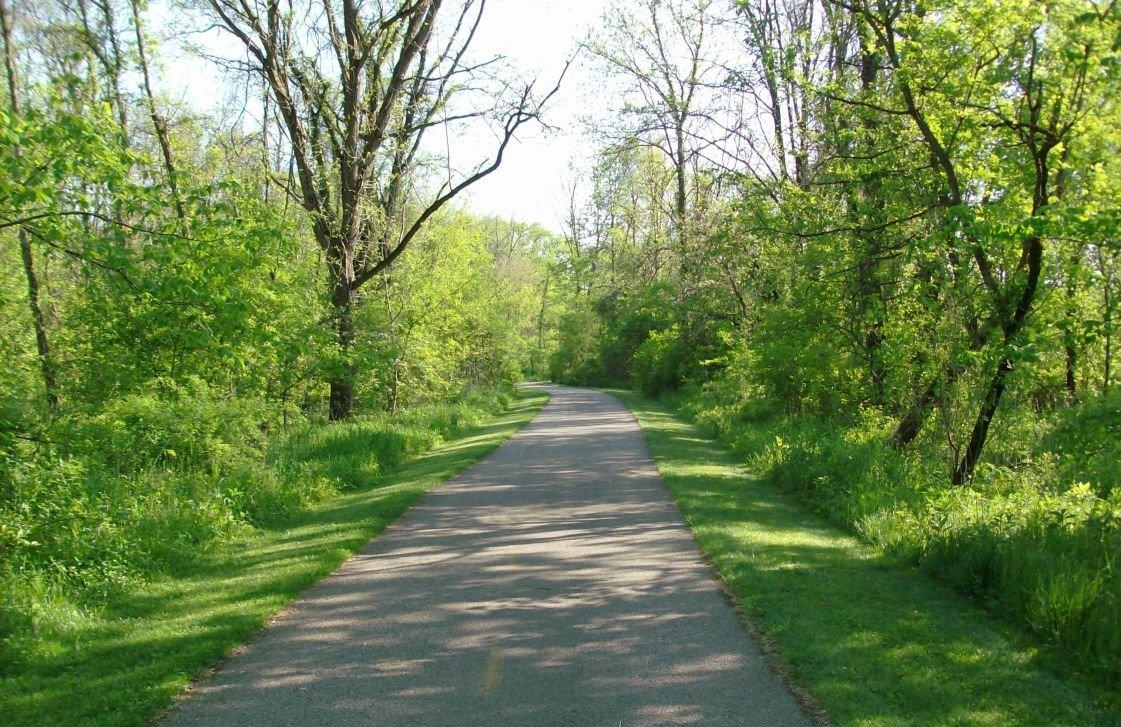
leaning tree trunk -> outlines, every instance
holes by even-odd
[[[970,480],[986,443],[990,426],[1006,387],[1008,374],[1014,369],[1009,349],[1021,331],[1034,301],[1041,273],[1043,245],[1040,237],[1034,237],[1026,242],[1028,273],[1026,283],[1011,317],[1003,327],[1003,352],[985,395],[964,454],[953,474],[952,482],[956,485],[964,485]]]
[[[1043,262],[1043,240],[1038,234],[1023,240],[1023,260],[1026,264],[1026,280],[1015,303],[1015,308],[1002,319],[1001,328],[1003,334],[1000,360],[985,394],[966,449],[953,475],[953,483],[960,486],[969,482],[986,443],[988,431],[1007,384],[1007,377],[1013,368],[1010,350],[1023,329],[1034,302],[1039,286]],[[1051,197],[1049,186],[1050,174],[1047,155],[1061,139],[1054,137],[1041,145],[1028,144],[1034,155],[1035,179],[1031,215],[1036,218],[1052,201],[1062,198],[1062,172],[1058,176],[1054,198]]]

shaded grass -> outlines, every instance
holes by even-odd
[[[784,494],[745,473],[726,450],[693,427],[674,418],[667,407],[630,392],[611,391],[635,413],[666,484],[701,547],[760,632],[775,647],[792,679],[810,692],[831,720],[842,725],[978,724],[1121,725],[1116,695],[1077,675],[1063,673],[1047,660],[1048,653],[942,584],[863,545],[792,502]]]
[[[319,503],[282,528],[263,529],[225,545],[187,571],[141,586],[97,616],[90,616],[66,636],[40,645],[36,660],[0,683],[0,725],[142,724],[163,709],[194,679],[202,675],[232,648],[244,642],[297,595],[329,573],[422,497],[429,489],[471,466],[531,420],[548,398],[543,392],[528,392],[490,424],[458,435],[434,450],[381,475],[354,491]]]

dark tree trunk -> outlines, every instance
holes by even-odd
[[[894,431],[891,442],[896,451],[906,449],[918,435],[930,413],[945,391],[955,383],[957,379],[965,370],[961,365],[953,364],[933,377],[907,410]]]
[[[689,260],[686,245],[687,194],[687,180],[684,117],[677,122],[676,131],[676,145],[674,162],[675,178],[675,207],[674,212],[678,251],[680,256],[679,268],[686,281],[692,267]]]
[[[1005,389],[1007,376],[1012,370],[1012,363],[1008,356],[1003,356],[1000,361],[990,383],[970,437],[967,448],[953,475],[952,481],[956,485],[964,485],[969,481],[982,453],[987,439],[989,428]]]
[[[336,280],[332,297],[332,312],[335,336],[342,362],[329,382],[330,390],[329,418],[334,422],[351,417],[355,402],[354,387],[355,370],[350,358],[354,341],[353,322],[352,315],[354,298],[352,285],[343,272]]]
[[[1065,370],[1065,385],[1068,404],[1074,404],[1077,400],[1077,383],[1076,378],[1077,352],[1073,343],[1069,342],[1065,344],[1065,355],[1066,361]]]
[[[1080,271],[1082,250],[1078,249],[1072,256],[1066,278],[1065,293],[1065,308],[1064,315],[1065,321],[1064,342],[1065,364],[1065,387],[1068,404],[1074,404],[1077,400],[1077,362],[1078,354],[1075,336],[1075,327],[1077,323],[1077,277]]]
[[[353,384],[349,377],[340,376],[333,379],[330,383],[330,421],[337,421],[345,420],[351,416],[354,404],[354,395]],[[352,368],[347,372],[352,374]]]
[[[1034,300],[1041,272],[1043,247],[1041,239],[1036,237],[1025,242],[1028,275],[1016,307],[1007,323],[1003,327],[1003,343],[1005,352],[1002,356],[985,394],[981,408],[977,415],[967,448],[953,475],[953,484],[964,485],[970,480],[985,446],[990,426],[1006,387],[1007,376],[1012,370],[1013,364],[1007,351],[1021,331]],[[1036,204],[1037,209],[1044,205]]]
[[[875,403],[882,404],[885,396],[884,387],[886,376],[881,349],[885,341],[883,330],[886,304],[880,270],[882,251],[881,233],[865,232],[859,235],[861,246],[857,285],[858,309],[859,321],[868,328],[861,345],[866,360]],[[864,177],[861,190],[864,203],[869,207],[862,214],[868,217],[869,227],[879,226],[883,216],[883,198],[878,171],[872,171]],[[866,100],[871,98],[881,61],[869,45],[862,38],[860,68],[861,94]],[[860,151],[871,154],[874,150],[880,124],[871,112],[863,111],[861,115],[861,125],[865,135]]]
[[[1011,313],[1004,312],[1000,299],[996,300],[998,312],[1004,317],[1001,324],[1003,334],[1001,358],[990,382],[974,425],[967,448],[953,475],[953,483],[960,486],[969,482],[985,445],[991,423],[1006,387],[1006,380],[1013,367],[1010,350],[1022,330],[1035,298],[1041,276],[1043,260],[1043,239],[1037,235],[1024,239],[1022,261],[1026,267],[1027,277]],[[1034,133],[1025,135],[1026,146],[1032,151],[1035,174],[1031,215],[1036,217],[1050,202],[1050,172],[1048,160],[1049,153],[1060,140],[1054,137],[1038,145],[1034,142]],[[1058,184],[1055,197],[1062,198],[1062,173],[1057,176]],[[1037,122],[1039,106],[1032,108],[1033,122]]]
[[[25,276],[27,281],[29,306],[31,311],[36,340],[37,351],[40,364],[46,398],[51,409],[58,408],[57,384],[46,327],[45,318],[40,301],[39,283],[34,263],[33,251],[26,230],[19,229],[19,243]]]
[[[1097,248],[1099,267],[1103,277],[1102,284],[1102,290],[1104,334],[1104,348],[1103,371],[1101,390],[1103,396],[1107,394],[1110,386],[1112,358],[1113,305],[1110,289],[1113,281],[1113,274],[1106,274],[1105,259],[1100,244]]]

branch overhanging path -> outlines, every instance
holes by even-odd
[[[665,489],[632,415],[613,398],[595,391],[550,386],[551,401],[531,424],[470,470],[435,491],[304,597],[244,651],[228,660],[164,721],[167,725],[328,724],[653,724],[802,725],[810,722],[740,626]]]

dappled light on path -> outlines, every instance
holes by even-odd
[[[533,423],[470,471],[435,491],[366,549],[318,586],[244,652],[232,658],[169,719],[170,724],[804,724],[795,701],[743,633],[664,490],[633,418],[617,401],[597,392],[555,387],[552,400]]]

